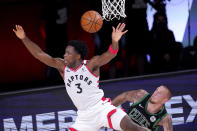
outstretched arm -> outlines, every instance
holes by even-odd
[[[116,55],[116,53],[109,52],[111,51],[109,50],[104,53],[102,55],[93,57],[88,63],[88,67],[91,69],[94,69],[95,67],[99,67],[106,64],[113,59]],[[119,43],[118,43],[121,38],[127,31],[128,30],[124,31],[123,31],[125,27],[125,24],[123,23],[121,24],[120,22],[116,28],[112,27],[113,31],[112,32],[112,39],[111,50],[116,51],[119,49]]]
[[[144,96],[147,92],[145,90],[139,89],[140,90],[136,90],[124,92],[116,97],[112,100],[112,104],[115,106],[118,106],[128,101],[130,102],[134,102],[134,103],[138,101],[144,97]]]
[[[170,115],[168,115],[160,121],[158,125],[159,125],[163,126],[163,130],[166,131],[173,131],[172,121]]]
[[[22,27],[23,26],[17,25],[16,24],[16,29],[13,29],[13,30],[18,38],[21,39],[21,40],[30,53],[37,59],[41,61],[43,63],[49,66],[56,68],[61,72],[63,73],[64,64],[64,60],[63,60],[59,58],[53,58],[49,55],[45,53],[45,52],[41,50],[42,49],[38,46],[27,37]]]

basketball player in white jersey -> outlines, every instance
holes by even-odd
[[[78,110],[77,113],[78,116],[75,123],[70,127],[70,131],[97,131],[103,126],[117,130],[132,131],[145,131],[145,129],[133,123],[130,119],[126,113],[112,105],[104,96],[103,90],[99,89],[99,69],[101,66],[106,64],[116,56],[119,47],[118,42],[121,38],[127,31],[123,31],[126,25],[120,23],[116,28],[112,27],[113,31],[112,32],[112,43],[109,47],[108,51],[99,56],[95,56],[88,61],[84,60],[87,53],[87,48],[85,44],[81,41],[72,41],[68,42],[68,45],[65,50],[64,59],[58,58],[53,58],[49,55],[44,52],[33,42],[26,36],[24,31],[22,27],[16,24],[16,29],[13,29],[16,35],[23,43],[31,54],[36,58],[45,64],[52,67],[57,68],[64,80],[66,89],[71,99]]]

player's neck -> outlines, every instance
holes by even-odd
[[[82,62],[82,60],[78,60],[80,61],[77,61],[68,67],[75,70],[76,69],[80,66],[81,66]]]
[[[152,114],[154,114],[158,112],[162,109],[163,105],[159,104],[156,104],[149,101],[147,108],[147,111]]]

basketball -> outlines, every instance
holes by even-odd
[[[97,12],[93,10],[89,10],[91,11],[86,11],[81,17],[81,22],[80,20],[81,26],[83,29],[84,30],[87,32],[92,33],[98,32],[101,28],[103,24],[103,20],[101,15]]]

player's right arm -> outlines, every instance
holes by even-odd
[[[132,102],[134,103],[140,100],[144,97],[147,92],[145,90],[139,89],[140,90],[136,90],[124,92],[119,95],[112,100],[112,104],[115,106],[118,106],[128,101],[128,102]]]
[[[173,129],[172,120],[170,115],[168,115],[162,119],[158,124],[159,125],[163,126],[163,130],[166,131],[173,131]]]
[[[42,51],[40,47],[30,40],[26,35],[22,27],[23,26],[17,25],[16,24],[16,29],[13,29],[13,30],[18,38],[21,39],[21,40],[30,53],[37,59],[43,63],[49,66],[53,67],[57,69],[62,73],[63,73],[64,66],[65,64],[64,65],[64,60],[60,58],[54,58],[49,55],[43,51]]]
[[[87,65],[92,72],[96,75],[98,76],[99,74],[99,68],[104,65],[106,64],[113,59],[116,55],[119,48],[119,41],[121,38],[128,30],[123,31],[125,30],[124,29],[126,25],[123,23],[119,23],[117,27],[116,28],[112,27],[113,31],[112,32],[112,43],[109,48],[109,50],[108,50],[102,54],[97,56],[95,56],[91,59],[90,60],[87,64]]]

